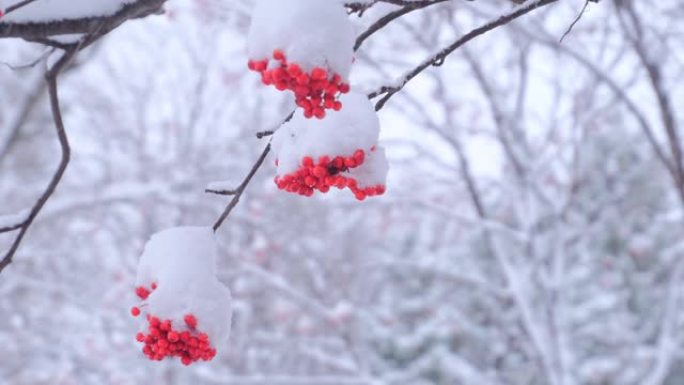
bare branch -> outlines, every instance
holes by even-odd
[[[11,13],[34,2],[37,0],[24,0],[8,7],[7,7],[4,13],[6,15]]]
[[[56,35],[71,34],[88,34],[97,29],[101,30],[100,35],[106,34],[125,22],[132,19],[142,18],[154,14],[161,12],[162,7],[166,0],[140,0],[135,2],[124,5],[119,11],[112,15],[99,17],[89,17],[46,22],[42,23],[22,23],[0,22],[0,38],[21,38],[33,41],[37,40],[42,41]]]
[[[410,81],[421,73],[430,66],[438,66],[442,64],[447,57],[457,49],[472,40],[488,32],[506,24],[541,7],[557,2],[559,0],[539,0],[519,8],[513,12],[503,16],[471,31],[423,62],[405,75],[400,84],[393,86],[384,86],[370,95],[371,99],[384,94],[384,95],[376,104],[376,111],[381,109],[388,100],[406,86]]]
[[[271,143],[269,142],[243,181],[238,188],[237,188],[233,198],[225,209],[222,214],[213,226],[213,230],[217,231],[228,216],[229,216],[233,209],[238,203],[246,188],[249,184],[259,169],[263,164],[265,160],[271,149]]]
[[[68,165],[70,158],[70,148],[61,113],[57,85],[57,78],[60,73],[70,62],[79,50],[78,46],[65,52],[62,56],[46,74],[46,81],[48,85],[48,90],[52,114],[61,150],[61,160],[47,187],[33,206],[26,220],[14,230],[20,230],[11,246],[0,261],[0,273],[10,264],[21,242],[34,221],[48,200],[54,193],[64,174]]]
[[[400,9],[387,14],[381,18],[372,25],[357,38],[355,43],[354,50],[355,52],[359,49],[366,39],[398,18],[414,11],[428,7],[432,5],[446,2],[447,0],[428,0],[430,1],[411,2]]]
[[[217,195],[231,196],[239,194],[237,190],[225,190],[209,189],[205,189],[205,193]]]
[[[580,20],[584,14],[589,4],[590,0],[586,0],[585,3],[577,16],[564,33],[561,37],[559,41],[560,42],[562,42],[566,36],[570,34],[570,33],[574,27]]]

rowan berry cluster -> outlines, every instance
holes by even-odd
[[[339,94],[347,94],[350,90],[349,84],[343,82],[340,74],[330,74],[325,68],[315,67],[308,73],[295,63],[288,63],[285,53],[281,50],[276,49],[273,53],[273,60],[266,59],[262,60],[250,60],[247,65],[250,70],[260,73],[264,85],[271,85],[281,91],[289,90],[294,93],[297,105],[303,109],[305,117],[323,119],[326,115],[326,109],[338,111],[342,108],[342,104],[338,99]]]
[[[160,361],[167,357],[179,357],[184,366],[200,360],[208,361],[214,358],[217,352],[212,346],[208,334],[199,331],[197,318],[192,314],[186,314],[183,319],[185,325],[184,330],[174,329],[173,321],[168,319],[163,320],[147,313],[146,318],[148,325],[147,333],[139,332],[136,336],[136,340],[144,344],[142,351],[150,360]],[[156,284],[152,283],[151,290],[141,286],[136,288],[136,294],[144,302],[156,288]],[[141,309],[136,306],[131,309],[131,313],[135,318],[141,315]]]
[[[360,188],[356,179],[345,173],[364,164],[366,152],[360,149],[355,151],[353,155],[347,157],[339,156],[332,158],[328,156],[320,156],[316,162],[311,156],[304,157],[298,169],[290,174],[275,177],[275,182],[279,189],[309,197],[317,190],[324,194],[334,187],[340,189],[349,188],[358,200],[362,201],[367,197],[384,194],[385,189],[383,185]]]

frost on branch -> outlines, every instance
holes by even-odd
[[[282,91],[289,90],[294,93],[298,106],[302,107],[306,118],[324,118],[327,110],[339,110],[343,105],[336,99],[339,95],[349,92],[348,79],[353,59],[354,30],[343,6],[339,2],[328,0],[258,0],[253,16],[248,41],[249,61],[248,66],[252,70],[260,73],[264,84],[271,85]]]
[[[12,23],[35,23],[106,16],[112,15],[121,9],[124,5],[135,2],[135,0],[38,0],[21,7],[13,12],[6,15],[1,22]],[[4,0],[0,0],[0,9],[5,9],[10,6],[17,4],[20,1]]]
[[[146,246],[139,264],[136,285],[136,294],[142,303],[132,308],[130,313],[135,317],[142,316],[144,329],[136,335],[136,339],[144,344],[143,353],[152,360],[161,360],[167,357],[178,357],[185,366],[199,360],[211,360],[216,354],[215,344],[226,338],[229,333],[231,320],[231,298],[229,290],[216,278],[216,266],[217,250],[213,234],[210,228],[198,227],[186,227],[166,230],[153,236]]]
[[[279,189],[305,196],[312,196],[315,190],[325,193],[334,187],[341,189],[348,188],[360,201],[370,196],[380,195],[385,192],[385,182],[388,168],[384,150],[377,145],[380,127],[378,118],[372,105],[365,95],[351,93],[342,97],[342,102],[347,106],[343,110],[330,113],[325,120],[307,120],[300,111],[296,113],[291,121],[283,125],[275,134],[273,140],[273,147],[276,154],[277,175],[275,181]]]

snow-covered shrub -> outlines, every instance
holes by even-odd
[[[343,6],[339,2],[326,0],[258,0],[254,10],[248,39],[249,69],[260,73],[264,84],[273,86],[282,91],[289,90],[295,94],[296,102],[303,110],[306,118],[325,118],[325,109],[338,111],[343,107],[337,96],[349,92],[348,78],[353,60],[354,31]]]
[[[276,155],[277,174],[275,181],[279,189],[310,197],[316,189],[324,194],[334,187],[341,189],[348,188],[354,193],[357,199],[362,200],[369,196],[384,194],[386,176],[388,169],[384,149],[377,146],[380,128],[378,117],[372,105],[366,96],[356,93],[351,93],[340,98],[346,106],[343,110],[331,112],[326,119],[321,121],[308,120],[302,113],[297,112],[291,121],[283,125],[274,135],[273,144]]]
[[[215,343],[225,339],[229,333],[231,320],[231,296],[229,291],[216,277],[216,262],[217,250],[212,229],[203,227],[183,227],[166,230],[155,235],[147,243],[139,264],[136,285],[136,294],[142,303],[132,308],[131,313],[136,317],[143,315],[145,330],[138,333],[136,339],[144,344],[143,353],[152,360],[161,360],[167,357],[179,357],[183,364],[187,365],[199,360],[211,360],[216,354]]]

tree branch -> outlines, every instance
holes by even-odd
[[[389,13],[378,20],[365,31],[357,37],[354,48],[354,52],[359,49],[366,39],[398,18],[414,11],[428,7],[432,5],[442,3],[449,0],[430,0],[428,1],[423,1],[409,2],[409,4],[398,10]]]
[[[235,193],[232,199],[219,218],[213,226],[213,230],[217,231],[238,203],[245,190],[253,178],[264,162],[271,149],[271,143],[269,142],[241,184],[235,191]]]
[[[477,37],[506,24],[541,7],[557,2],[559,0],[538,0],[520,8],[509,14],[503,16],[471,31],[423,62],[405,75],[399,85],[391,86],[384,86],[369,95],[372,98],[385,94],[376,104],[376,111],[381,109],[388,100],[406,86],[410,81],[421,73],[430,66],[438,66],[442,64],[447,57],[457,49]]]
[[[47,187],[33,206],[28,216],[24,222],[14,228],[19,231],[12,244],[8,250],[0,261],[0,273],[11,263],[15,254],[28,230],[48,200],[54,193],[64,174],[68,165],[70,158],[70,148],[62,117],[57,86],[57,78],[60,73],[70,62],[80,49],[80,45],[65,52],[62,56],[46,74],[46,78],[52,114],[61,150],[61,160]]]
[[[21,23],[7,22],[0,22],[0,38],[20,38],[32,41],[36,40],[47,39],[55,35],[72,34],[89,34],[93,31],[99,28],[101,29],[100,35],[106,34],[119,26],[128,20],[146,17],[160,12],[166,0],[140,0],[135,2],[124,5],[119,11],[110,16],[90,17],[44,22]]]

